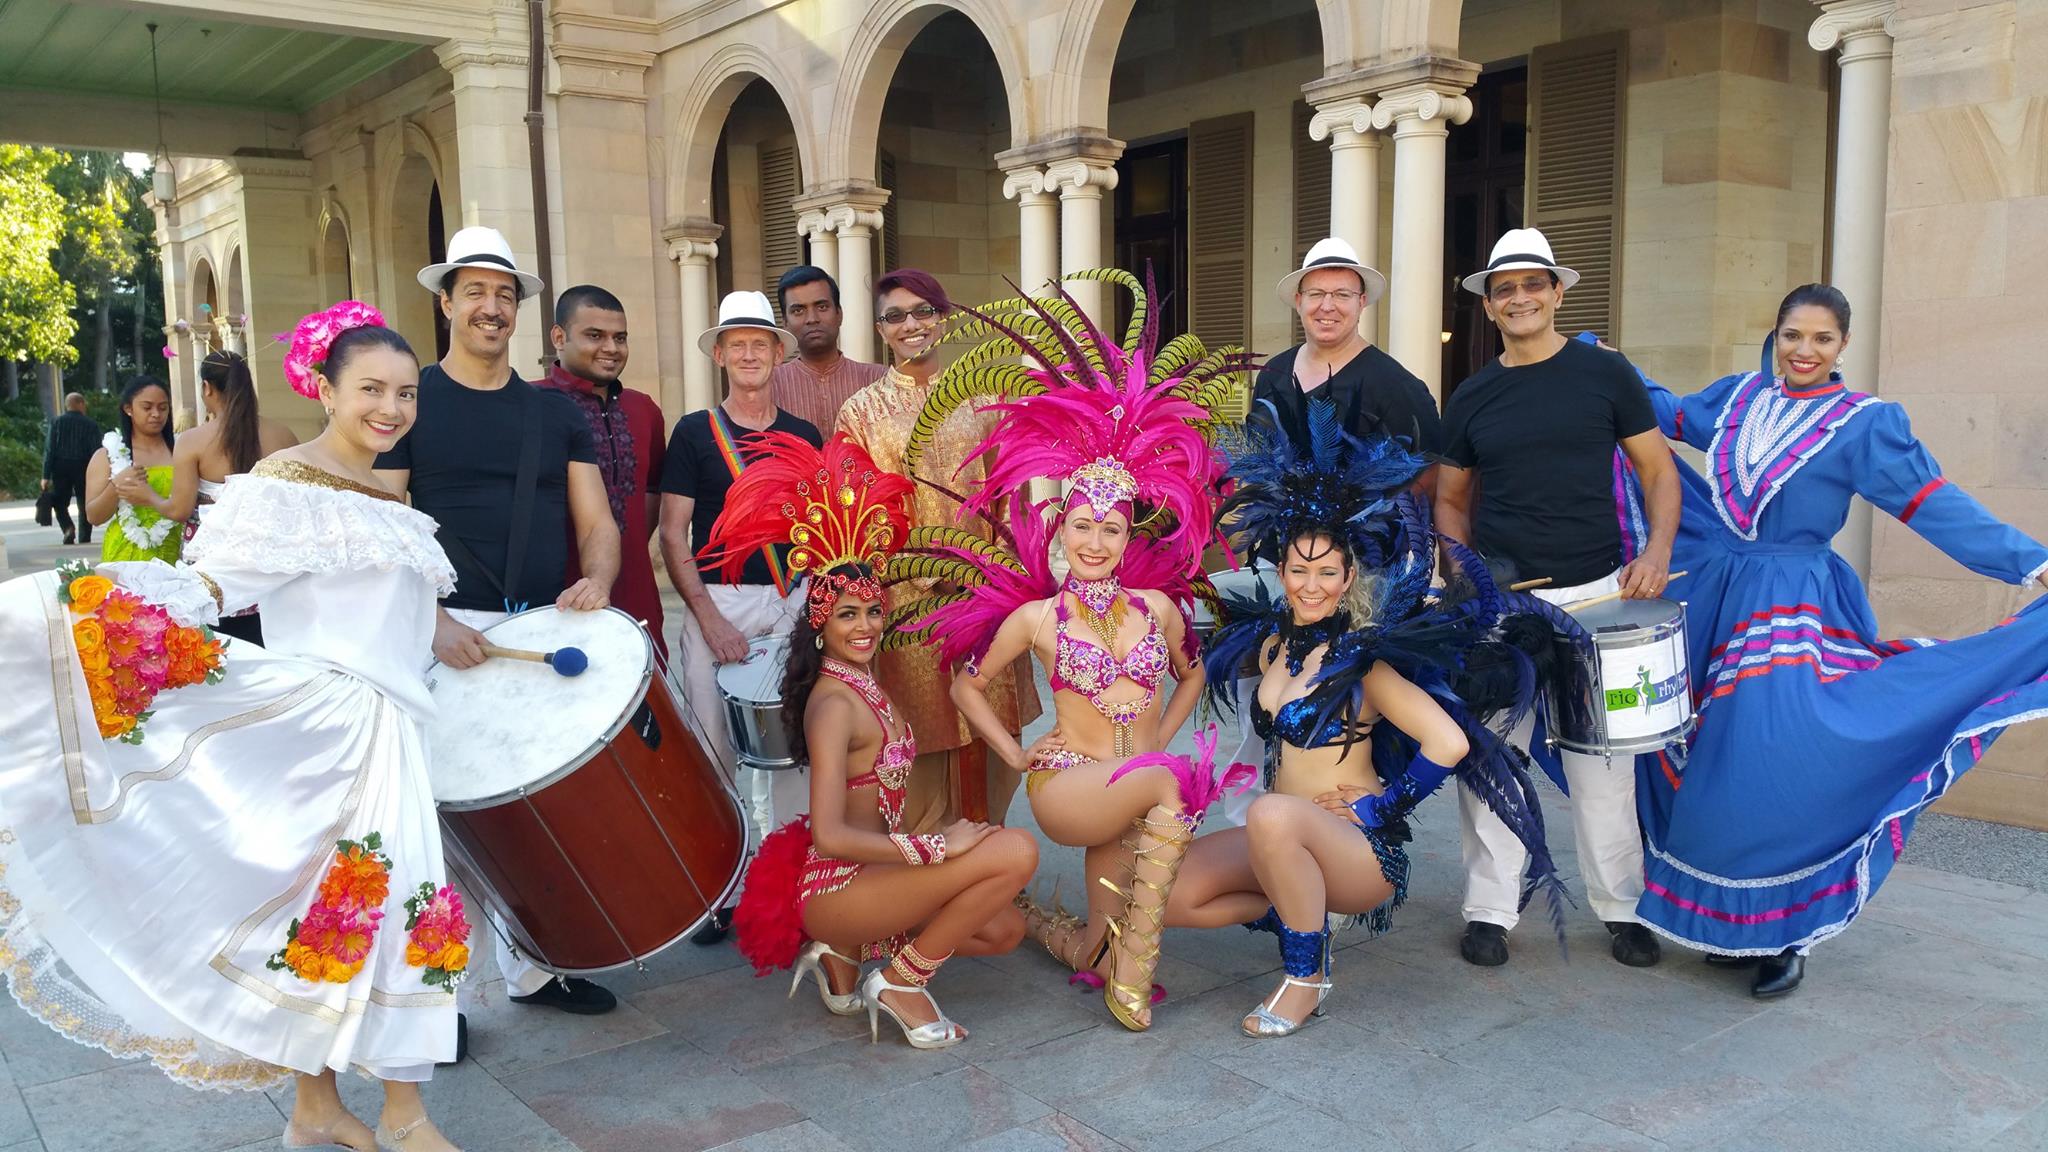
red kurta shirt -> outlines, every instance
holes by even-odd
[[[666,659],[661,600],[649,549],[650,531],[646,499],[660,492],[661,464],[666,441],[664,417],[655,401],[645,393],[617,385],[604,387],[573,374],[557,363],[548,377],[535,384],[567,393],[588,418],[611,509],[622,534],[621,570],[609,596],[613,605],[647,624],[658,652]],[[582,576],[572,524],[565,585],[571,585]]]

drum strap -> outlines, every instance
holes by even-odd
[[[732,480],[738,481],[748,463],[739,446],[743,432],[732,425],[720,405],[710,408],[710,428],[715,444]],[[764,546],[761,551],[767,565],[773,585],[781,595],[788,596],[792,580],[774,546]]]
[[[525,601],[513,601],[513,590],[519,587],[532,520],[542,436],[542,412],[537,391],[529,387],[524,393],[521,407],[522,437],[515,475],[513,500],[508,531],[505,574],[502,581],[454,533],[444,530],[437,533],[437,538],[445,550],[485,577],[502,596],[506,613],[518,613],[528,609]]]

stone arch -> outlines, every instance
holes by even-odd
[[[1389,62],[1419,55],[1456,56],[1463,0],[1316,0],[1322,24],[1326,75],[1337,75],[1377,63]]]
[[[351,230],[347,221],[345,210],[333,199],[331,190],[324,198],[317,228],[318,243],[316,272],[324,304],[355,297],[355,280]]]
[[[219,321],[222,315],[219,278],[214,269],[214,258],[203,249],[193,258],[188,299],[190,303],[190,315],[185,318],[194,326],[197,343],[217,345],[217,338],[211,326]]]
[[[419,289],[414,280],[416,271],[440,257],[432,248],[433,223],[429,218],[437,190],[442,208],[441,231],[448,235],[447,205],[455,202],[453,191],[441,179],[443,168],[429,136],[415,124],[406,123],[396,161],[388,166],[382,194],[383,205],[377,216],[384,234],[381,247],[388,261],[389,287],[383,310],[391,326],[405,337],[423,359],[437,348],[438,305],[432,295]]]
[[[755,80],[765,81],[775,92],[795,131],[800,169],[807,175],[817,170],[817,139],[810,123],[807,102],[799,98],[799,88],[767,52],[752,43],[732,43],[719,48],[700,69],[681,102],[672,132],[677,145],[669,155],[666,205],[669,220],[710,219],[713,168],[722,129],[736,99]]]
[[[830,128],[824,140],[824,166],[816,177],[805,177],[812,185],[874,181],[879,132],[886,98],[901,58],[913,39],[936,17],[948,11],[959,11],[973,23],[992,52],[1000,72],[1010,118],[1010,147],[1031,143],[1035,134],[1030,78],[1022,49],[1009,33],[1011,22],[990,0],[880,0],[868,9],[844,52],[842,70],[834,92]],[[1111,0],[1127,8],[1132,0]]]
[[[225,315],[219,318],[230,323],[218,344],[246,354],[246,336],[237,325],[247,321],[229,319],[247,316],[247,307],[245,287],[246,271],[244,264],[242,243],[237,239],[230,242],[225,281],[226,288]]]
[[[1059,129],[1075,128],[1099,135],[1107,135],[1110,82],[1120,43],[1137,0],[1075,0],[1062,27],[1044,112],[1046,124]]]

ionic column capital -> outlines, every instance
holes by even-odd
[[[1810,47],[1819,52],[1828,52],[1840,46],[1840,64],[1845,65],[1867,59],[1892,56],[1897,19],[1896,0],[1818,0],[1823,11],[1810,27],[1807,38]]]
[[[1061,159],[1047,165],[1044,176],[1048,185],[1057,189],[1062,197],[1099,198],[1103,191],[1115,189],[1118,182],[1118,175],[1113,161],[1078,156]]]
[[[842,236],[870,234],[884,225],[884,216],[879,205],[871,206],[849,203],[841,203],[834,206],[825,214],[829,228]]]
[[[1434,83],[1424,83],[1403,87],[1382,93],[1372,112],[1373,127],[1382,132],[1393,126],[1396,136],[1419,134],[1443,135],[1450,124],[1464,124],[1472,115],[1472,104],[1460,88]]]
[[[1056,191],[1045,167],[1033,164],[1004,170],[1006,176],[1002,191],[1005,198],[1023,201],[1027,198],[1052,195]]]
[[[716,259],[719,250],[717,242],[723,231],[723,226],[709,220],[688,220],[670,224],[660,233],[666,242],[668,258],[680,264],[701,263],[707,264]]]
[[[1374,108],[1370,101],[1362,97],[1351,96],[1337,99],[1317,106],[1309,126],[1309,135],[1314,142],[1328,140],[1333,149],[1372,145],[1378,143],[1374,137]]]
[[[829,213],[821,209],[809,209],[799,213],[797,220],[797,232],[815,241],[831,233],[833,225]]]

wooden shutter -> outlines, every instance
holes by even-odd
[[[1249,344],[1252,200],[1253,116],[1247,113],[1192,123],[1189,130],[1188,169],[1190,269],[1189,278],[1189,327],[1209,345]]]
[[[1610,341],[1618,339],[1623,173],[1626,42],[1623,33],[1536,47],[1530,59],[1529,223],[1545,233],[1559,262],[1580,272],[1583,279],[1566,294],[1557,316],[1557,329],[1568,336],[1591,329]]]
[[[1327,143],[1312,140],[1308,131],[1315,111],[1306,101],[1297,101],[1293,107],[1292,144],[1293,191],[1293,258],[1289,268],[1298,267],[1312,246],[1331,232],[1331,152]],[[1298,312],[1291,320],[1294,343],[1303,343],[1304,336]]]
[[[793,202],[802,188],[795,143],[778,143],[759,148],[761,245],[763,282],[772,287],[783,273],[806,260],[804,238],[798,230]]]
[[[900,215],[897,204],[897,163],[893,153],[878,149],[877,176],[881,187],[892,192],[883,209],[883,226],[877,247],[882,261],[880,271],[884,273],[900,268]]]

